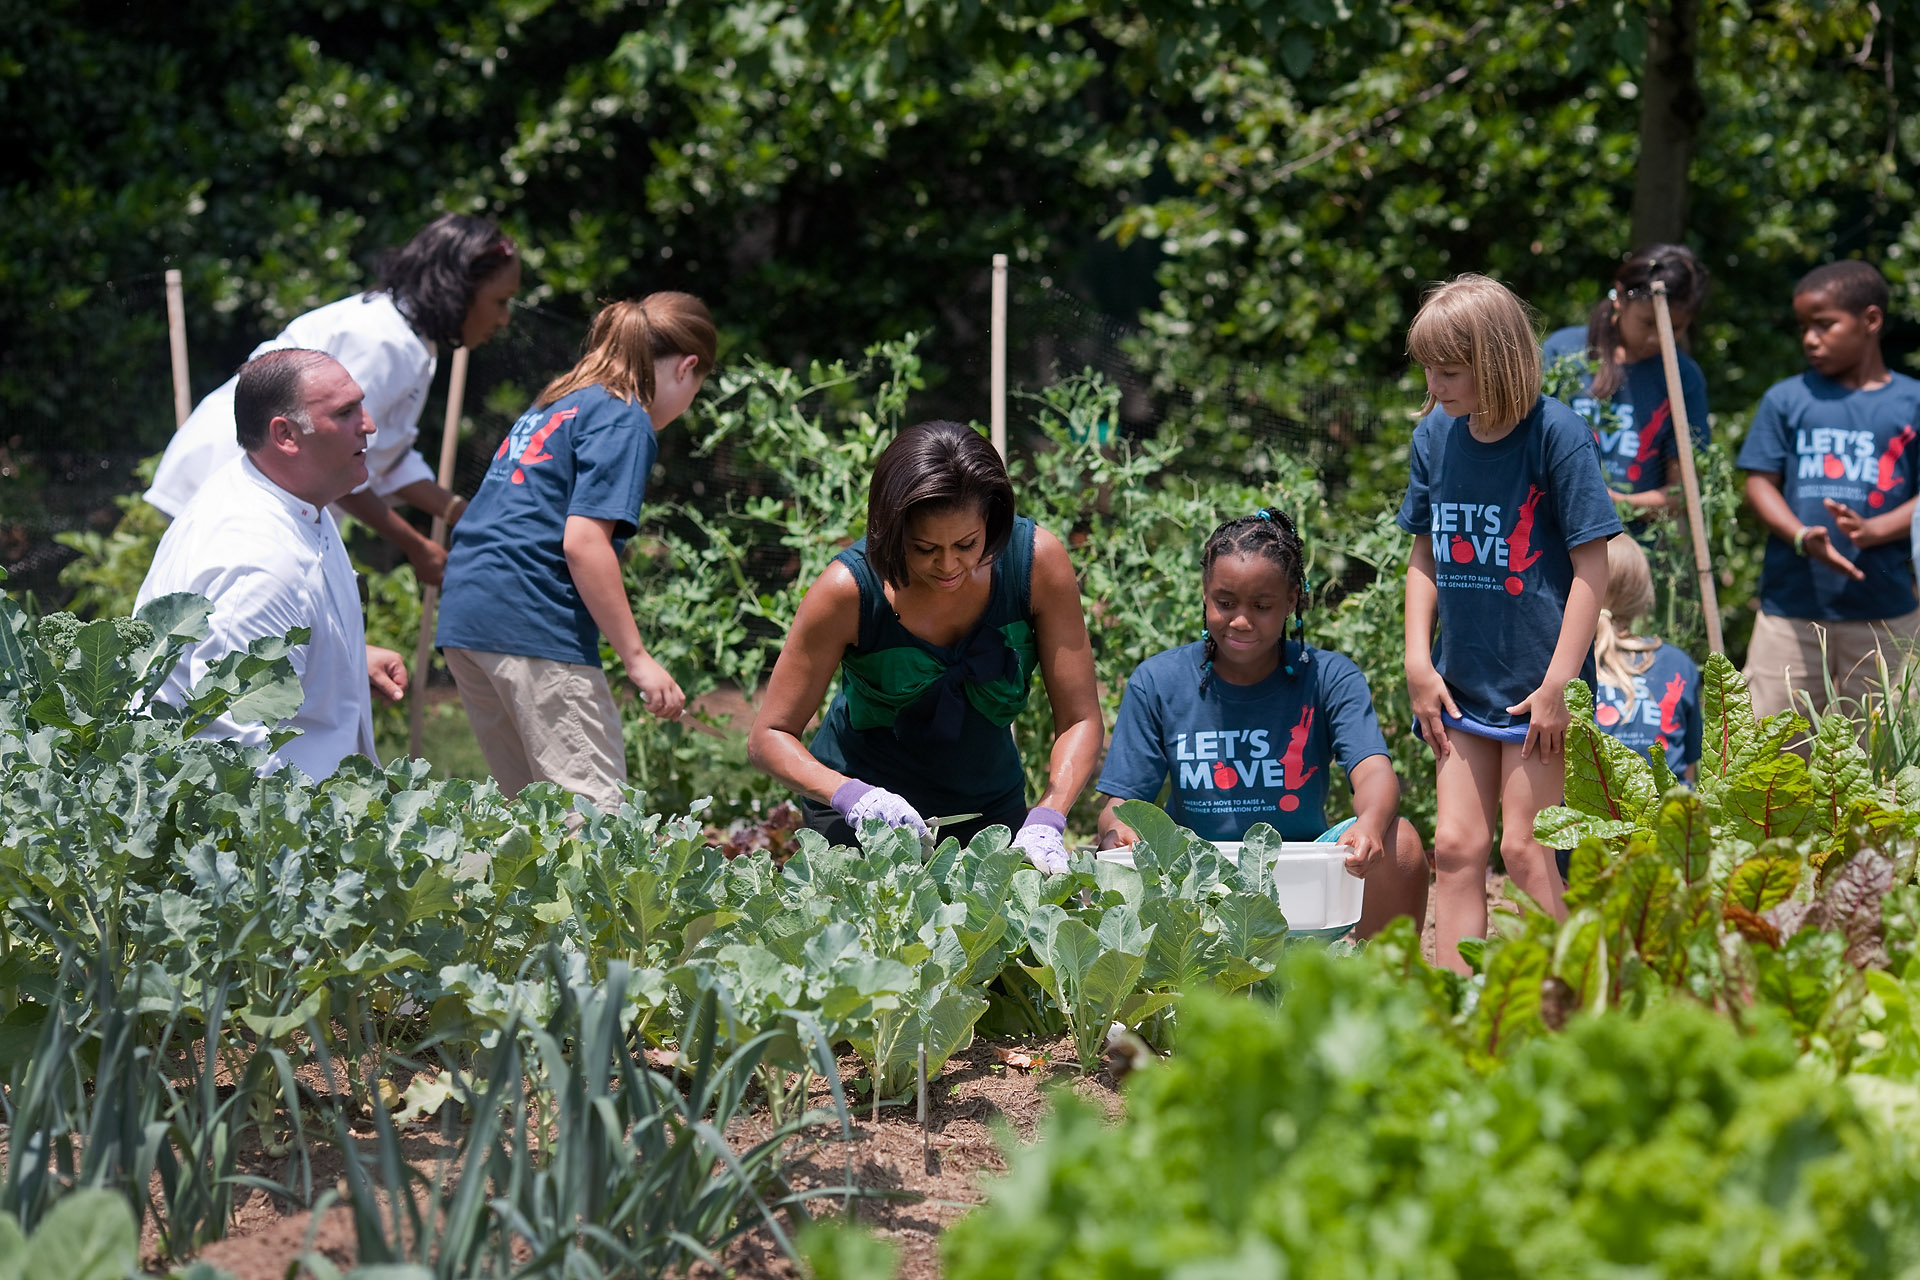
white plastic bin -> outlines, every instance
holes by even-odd
[[[1347,873],[1344,863],[1349,851],[1340,844],[1291,841],[1283,843],[1272,865],[1272,893],[1288,922],[1291,937],[1337,939],[1359,921],[1363,907],[1364,881]],[[1123,846],[1097,853],[1098,859],[1133,867],[1132,846]],[[1237,842],[1215,844],[1222,856],[1237,864],[1242,845]]]

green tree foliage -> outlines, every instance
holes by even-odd
[[[201,390],[267,329],[366,282],[372,258],[443,207],[491,210],[523,237],[535,295],[577,303],[657,287],[687,287],[708,297],[740,341],[783,362],[857,351],[870,336],[938,323],[961,341],[978,341],[975,302],[990,252],[1055,262],[1078,253],[1117,209],[1113,187],[1151,167],[1157,82],[1190,75],[1236,44],[1279,40],[1291,50],[1365,29],[1326,3],[1206,12],[1158,0],[1110,16],[1098,5],[870,5],[824,0],[784,8],[730,0],[564,5],[541,0],[346,0],[319,8],[286,0],[103,11],[75,0],[35,6],[12,0],[0,80],[8,214],[0,235],[5,325],[28,340],[9,344],[0,373],[6,408],[85,401],[101,370],[158,337],[150,319],[126,320],[98,294],[100,283],[182,265],[194,305]],[[166,431],[159,415],[138,424],[151,445]],[[101,333],[108,312],[126,332]]]
[[[1271,400],[1327,379],[1379,378],[1404,368],[1404,330],[1427,283],[1473,269],[1504,278],[1554,325],[1582,322],[1628,245],[1646,14],[1642,5],[1467,4],[1400,7],[1402,37],[1351,75],[1337,65],[1302,76],[1279,60],[1250,56],[1225,60],[1192,90],[1200,122],[1169,135],[1162,156],[1178,191],[1131,207],[1110,228],[1118,239],[1155,238],[1165,254],[1151,352],[1163,378],[1221,386],[1238,370],[1247,392]],[[1760,6],[1735,3],[1705,6],[1698,58],[1707,111],[1693,167],[1690,236],[1717,280],[1693,343],[1721,411],[1752,405],[1767,384],[1800,368],[1787,311],[1792,281],[1819,260],[1860,253],[1883,263],[1909,306],[1920,277],[1907,268],[1920,230],[1907,214],[1918,141],[1900,120],[1889,9],[1865,4]],[[1267,381],[1246,379],[1246,365],[1267,368]]]
[[[996,249],[1063,276],[1086,266],[1096,227],[1164,251],[1155,355],[1166,375],[1218,384],[1226,361],[1270,366],[1292,381],[1399,371],[1399,334],[1422,282],[1473,267],[1502,274],[1558,322],[1579,317],[1625,243],[1645,45],[1641,5],[1354,4],[940,3],[876,6],[833,0],[770,7],[734,0],[558,5],[541,0],[200,4],[182,11],[12,2],[0,77],[8,216],[0,233],[10,343],[0,387],[9,406],[87,400],[99,354],[156,337],[146,318],[104,334],[89,300],[101,282],[147,273],[169,258],[187,269],[209,378],[263,329],[364,282],[370,259],[442,206],[492,209],[525,238],[538,294],[576,301],[666,284],[707,294],[744,341],[778,360],[844,354],[878,334],[935,323],[970,341],[982,263]],[[1704,9],[1698,59],[1707,114],[1694,164],[1692,229],[1723,287],[1699,342],[1722,405],[1742,404],[1796,361],[1780,327],[1786,286],[1804,266],[1836,252],[1885,258],[1904,291],[1920,228],[1905,216],[1916,139],[1898,116],[1903,5],[1725,4]]]

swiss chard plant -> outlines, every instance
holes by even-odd
[[[1656,745],[1651,764],[1596,728],[1586,686],[1570,684],[1565,804],[1540,813],[1535,833],[1546,845],[1571,851],[1566,921],[1558,924],[1529,905],[1518,922],[1472,953],[1485,968],[1472,1021],[1480,1047],[1493,1053],[1538,1028],[1559,1024],[1573,1009],[1642,1004],[1664,989],[1733,1011],[1764,1004],[1783,1013],[1807,1045],[1844,1062],[1855,1052],[1853,1039],[1870,971],[1887,966],[1883,916],[1890,891],[1912,881],[1919,824],[1920,772],[1904,774],[1892,785],[1875,784],[1848,719],[1830,714],[1813,735],[1802,717],[1787,711],[1756,722],[1742,678],[1722,656],[1714,655],[1703,670],[1704,749],[1695,790],[1680,784]]]

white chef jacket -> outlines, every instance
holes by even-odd
[[[175,592],[194,592],[213,602],[208,638],[190,647],[157,696],[178,707],[214,661],[263,637],[283,635],[296,626],[311,629],[310,640],[289,653],[306,698],[288,725],[302,732],[275,755],[267,773],[291,763],[316,780],[330,775],[345,756],[358,752],[376,760],[362,614],[354,572],[331,514],[274,485],[244,454],[213,474],[166,532],[138,596],[138,604]],[[268,727],[255,723],[242,725],[223,715],[201,735],[266,746]]]
[[[365,407],[377,430],[367,445],[368,488],[383,497],[418,480],[435,480],[434,473],[416,450],[417,424],[437,365],[433,345],[413,330],[387,293],[348,297],[295,318],[281,334],[256,348],[250,358],[278,349],[302,348],[327,352],[343,365],[363,391]],[[237,374],[203,400],[170,440],[145,499],[167,515],[178,517],[208,477],[242,453],[236,438],[234,400]]]

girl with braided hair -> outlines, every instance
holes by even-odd
[[[1238,841],[1257,823],[1271,824],[1286,840],[1333,840],[1348,847],[1347,870],[1367,883],[1358,936],[1370,936],[1398,915],[1424,920],[1429,870],[1419,836],[1398,814],[1399,787],[1364,676],[1348,657],[1308,645],[1303,620],[1309,596],[1303,542],[1291,518],[1275,507],[1221,523],[1202,552],[1203,628],[1201,640],[1148,658],[1130,676],[1098,786],[1108,799],[1098,819],[1103,848],[1137,838],[1115,813],[1123,800],[1156,801],[1167,788],[1166,810],[1175,821],[1212,842]],[[1328,831],[1324,812],[1330,767],[1336,761],[1348,771],[1355,818]]]

